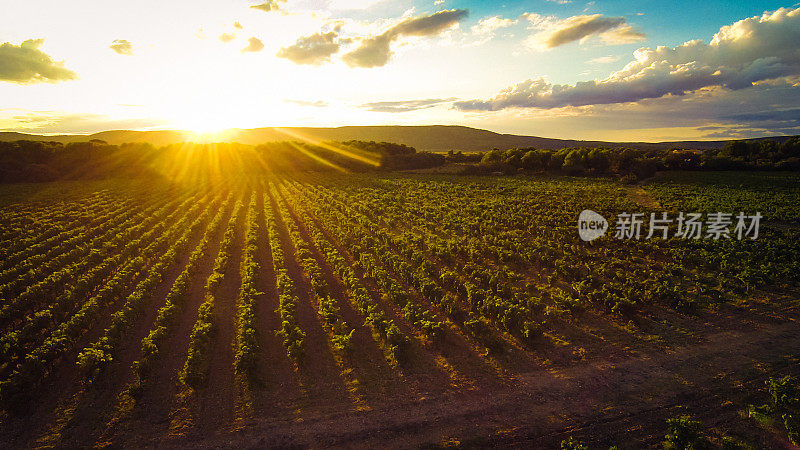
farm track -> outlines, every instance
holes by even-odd
[[[466,444],[485,446],[554,448],[569,435],[585,436],[588,443],[605,446],[627,442],[648,447],[659,445],[664,430],[659,427],[642,427],[642,423],[662,423],[663,418],[681,411],[690,412],[708,424],[744,424],[735,405],[744,398],[743,387],[760,387],[766,374],[753,370],[754,363],[781,365],[788,354],[795,354],[800,342],[800,325],[796,320],[747,332],[725,332],[709,336],[706,344],[683,348],[650,358],[642,357],[625,358],[617,361],[593,362],[554,372],[534,371],[521,375],[519,384],[513,388],[497,391],[455,392],[405,404],[396,403],[369,411],[323,414],[307,417],[300,423],[286,418],[265,420],[237,433],[237,445],[263,447],[286,445],[287,441],[298,446],[371,447],[415,448],[421,445],[448,442],[451,438]],[[787,443],[770,434],[762,432],[757,435],[765,448],[790,448]],[[222,436],[215,440],[204,442],[207,447],[223,445],[231,436]],[[692,379],[693,393],[686,394],[686,379]],[[591,436],[606,436],[593,442]],[[167,439],[166,445],[178,443]]]

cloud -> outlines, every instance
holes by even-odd
[[[384,0],[327,0],[327,9],[337,11],[363,10],[368,9]]]
[[[133,46],[129,41],[125,40],[118,39],[113,41],[109,48],[110,48],[117,53],[123,55],[133,55]]]
[[[689,41],[676,47],[640,48],[634,52],[634,60],[604,79],[579,82],[574,85],[551,84],[543,78],[530,79],[502,91],[495,97],[486,101],[476,100],[455,103],[455,107],[462,110],[497,110],[514,107],[529,108],[551,108],[632,102],[669,95],[680,96],[706,87],[722,87],[732,90],[745,89],[757,82],[800,74],[800,52],[796,49],[800,38],[800,8],[792,9],[781,8],[777,11],[745,19],[721,28],[707,44],[700,40]]]
[[[534,47],[547,48],[552,48],[578,41],[582,42],[593,36],[598,36],[608,44],[619,44],[635,42],[644,39],[644,34],[636,30],[632,26],[628,25],[624,17],[605,17],[601,14],[572,16],[562,20],[558,20],[552,17],[546,17],[536,14],[528,13],[523,15],[531,24],[532,29],[540,30],[528,40],[528,44]]]
[[[286,0],[269,0],[265,2],[260,4],[250,6],[250,8],[266,12],[275,11],[280,10],[280,3],[285,3]]]
[[[264,49],[264,45],[260,39],[252,37],[248,39],[248,45],[240,51],[244,53],[247,52],[258,52]]]
[[[329,103],[320,100],[314,101],[305,100],[287,99],[282,100],[287,103],[296,104],[301,106],[320,107],[328,107]]]
[[[46,82],[56,82],[77,79],[77,74],[70,70],[63,67],[63,62],[53,61],[51,57],[39,49],[44,42],[44,38],[27,40],[16,46],[8,42],[0,45],[0,81],[5,81],[22,84]]]
[[[709,87],[681,96],[668,96],[642,100],[638,102],[549,109],[509,109],[492,113],[470,114],[462,117],[461,122],[474,127],[493,129],[501,127],[510,132],[570,139],[621,141],[657,141],[756,137],[800,134],[800,122],[797,109],[800,104],[800,77],[790,77],[758,83],[748,89],[732,90],[721,87]]]
[[[358,48],[344,55],[342,59],[349,67],[361,67],[365,68],[378,67],[386,65],[392,56],[391,43],[394,38],[387,34],[383,34],[378,36],[364,39]]]
[[[340,42],[337,30],[324,33],[317,33],[307,36],[300,37],[293,46],[281,48],[277,54],[278,57],[285,58],[297,64],[312,65],[319,65],[330,60],[330,56],[338,52],[340,48]]]
[[[594,64],[607,64],[619,61],[620,57],[618,56],[612,56],[608,55],[610,56],[606,56],[594,58],[589,60],[588,62]]]
[[[436,99],[409,100],[405,101],[390,101],[367,103],[360,106],[360,107],[374,112],[397,113],[413,111],[434,107],[442,104],[451,102],[456,100],[456,98]]]
[[[240,23],[241,22],[236,21],[233,23],[233,27],[240,30],[244,28],[243,27]]]
[[[473,34],[480,35],[492,35],[499,29],[509,27],[517,23],[517,21],[506,18],[502,18],[499,16],[494,16],[482,19],[475,25],[470,28]]]
[[[436,35],[456,24],[468,16],[468,11],[461,9],[454,9],[441,11],[428,15],[414,17],[404,20],[387,31],[387,34],[394,36],[431,36]]]
[[[457,24],[468,16],[468,10],[455,9],[440,11],[432,14],[408,18],[393,26],[380,35],[363,39],[359,47],[343,56],[343,60],[349,67],[377,67],[386,65],[392,56],[391,43],[401,37],[409,36],[418,37],[427,37],[437,35]]]
[[[87,133],[118,129],[141,129],[167,125],[168,122],[155,119],[140,119],[136,118],[126,119],[115,119],[104,115],[94,114],[68,113],[57,111],[27,111],[22,114],[9,115],[0,110],[0,131],[11,131],[33,133]]]
[[[601,40],[610,45],[619,45],[636,43],[645,39],[646,35],[629,25],[625,25],[613,29],[607,32],[600,34],[599,36]]]
[[[218,38],[221,42],[226,43],[228,43],[234,40],[235,40],[236,36],[235,33],[221,33]]]

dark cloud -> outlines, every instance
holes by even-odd
[[[23,42],[18,46],[8,43],[0,44],[0,81],[5,81],[23,84],[45,82],[56,82],[77,79],[77,74],[70,70],[63,67],[63,63],[54,61],[51,57],[39,49],[43,43],[45,39],[31,39]]]
[[[114,40],[110,46],[111,49],[117,53],[123,55],[133,55],[133,47],[131,43],[126,40],[118,39]]]
[[[392,56],[391,43],[402,36],[412,36],[423,37],[437,35],[463,20],[468,16],[468,10],[454,10],[441,11],[428,15],[409,18],[404,20],[380,35],[363,39],[358,48],[343,56],[343,60],[349,67],[377,67],[386,65]]]
[[[340,42],[337,31],[332,31],[325,33],[317,33],[307,36],[300,37],[294,45],[280,49],[277,54],[278,57],[285,58],[297,64],[312,65],[317,65],[330,61],[330,56],[338,52],[340,48]]]
[[[531,37],[529,41],[539,47],[552,48],[578,41],[582,41],[593,36],[598,36],[608,44],[622,44],[636,42],[644,39],[645,35],[627,24],[625,17],[605,17],[601,14],[572,16],[562,20],[558,20],[533,13],[527,13],[523,15],[531,24],[531,28],[541,30]]]
[[[581,139],[630,140],[665,140],[710,139],[765,136],[769,135],[800,134],[800,122],[797,109],[800,104],[799,78],[775,80],[739,90],[731,90],[719,87],[705,89],[682,96],[668,96],[631,103],[600,105],[551,111],[534,109],[510,112],[489,117],[504,118],[503,123],[515,122],[537,124],[541,133],[576,138],[575,133],[579,133]],[[611,139],[607,135],[610,130],[614,132]]]
[[[391,28],[387,33],[393,36],[430,36],[438,34],[464,19],[468,17],[468,10],[458,9],[440,11],[426,16],[419,16],[410,18],[403,21]]]
[[[260,39],[254,37],[248,38],[248,45],[240,51],[244,52],[258,52],[264,49],[264,45]]]
[[[800,125],[800,108],[792,108],[788,109],[772,109],[764,111],[760,111],[732,114],[723,116],[724,119],[743,122],[770,122],[774,121],[783,122],[791,122]]]
[[[451,102],[457,100],[454,98],[440,99],[435,99],[410,100],[406,101],[389,101],[368,103],[361,105],[361,108],[376,112],[397,113],[413,111],[430,108],[442,104]]]
[[[577,16],[567,20],[562,28],[558,29],[549,36],[545,43],[550,48],[555,47],[579,40],[592,35],[602,33],[619,27],[625,23],[624,17],[604,17],[598,14],[591,16]]]
[[[390,35],[383,34],[375,37],[366,38],[362,40],[358,48],[346,54],[342,57],[343,61],[350,67],[361,67],[365,68],[380,67],[386,65],[392,56],[391,43],[393,39]]]
[[[594,80],[568,85],[551,84],[542,78],[530,79],[502,91],[492,99],[457,102],[454,107],[463,110],[484,110],[493,111],[509,108],[552,108],[633,102],[667,95],[682,96],[699,89],[718,86],[733,90],[743,89],[761,81],[800,74],[800,54],[797,50],[797,44],[800,40],[800,9],[781,9],[777,11],[739,21],[729,26],[722,27],[709,44],[699,40],[690,41],[676,47],[642,48],[634,52],[635,60],[603,80]]]

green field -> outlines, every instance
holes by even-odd
[[[797,374],[800,250],[800,175],[780,172],[667,172],[636,186],[608,178],[553,176],[475,176],[400,174],[299,174],[198,183],[127,180],[0,185],[0,403],[0,440],[16,446],[179,445],[205,438],[204,445],[307,445],[372,446],[469,445],[556,446],[569,436],[599,448],[636,442],[658,445],[667,431],[666,419],[686,414],[699,420],[698,433],[714,444],[772,447],[787,444],[797,423],[797,383],[784,382],[785,402],[769,405],[768,378]],[[761,213],[758,238],[645,239],[650,213]],[[605,236],[588,243],[578,237],[577,219],[585,208],[598,212],[612,224]],[[620,213],[644,213],[642,239],[616,239],[613,223]],[[695,424],[673,422],[673,427],[693,428]],[[748,407],[768,404],[751,415]]]

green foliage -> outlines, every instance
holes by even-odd
[[[563,440],[560,444],[560,448],[563,450],[589,450],[589,447],[577,440],[572,436],[567,439]]]
[[[710,448],[710,443],[706,438],[702,436],[701,427],[699,422],[692,420],[690,416],[684,415],[683,416],[667,419],[667,432],[665,436],[664,447],[666,449],[686,450],[692,449],[696,450]]]

